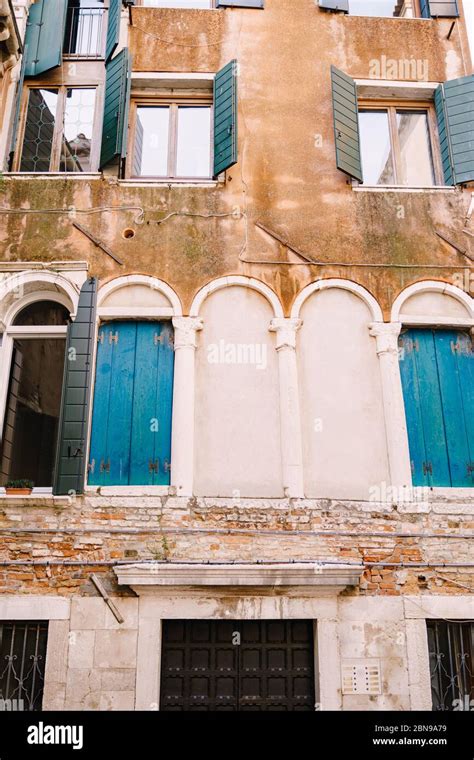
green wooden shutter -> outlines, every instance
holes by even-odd
[[[84,490],[85,474],[85,459],[91,387],[91,370],[96,316],[97,282],[96,278],[91,278],[82,287],[75,321],[70,324],[68,330],[62,398],[54,482],[54,494],[68,494],[71,490],[81,494]]]
[[[335,67],[331,65],[331,74],[336,157],[336,163],[338,168],[350,176],[363,182],[360,146],[358,111],[357,90],[354,80]]]
[[[110,0],[108,12],[108,22],[105,58],[106,63],[110,60],[119,42],[120,30],[120,20],[121,16],[122,0]]]
[[[100,169],[117,156],[125,157],[127,144],[128,122],[130,95],[131,62],[128,48],[124,48],[121,52],[106,65],[106,77],[104,107],[104,115],[102,133],[102,141],[100,163]]]
[[[25,44],[27,48],[25,70],[25,76],[36,76],[61,64],[66,21],[67,0],[37,0],[30,8],[25,37]]]
[[[474,181],[474,74],[457,79],[448,81],[438,87],[435,96],[435,102],[438,120],[438,125],[445,183],[459,185],[467,182]]]
[[[432,17],[460,17],[457,0],[421,0],[421,12],[422,16],[427,18]]]
[[[348,14],[349,10],[349,0],[319,0],[319,6],[324,9],[334,11],[342,11]]]
[[[437,116],[441,155],[444,179],[446,185],[454,185],[452,167],[451,148],[447,129],[444,102],[443,86],[441,85],[435,90],[435,105]]]
[[[15,96],[15,102],[10,146],[9,167],[10,172],[12,167],[17,144],[18,130],[20,115],[21,104],[23,92],[28,47],[25,45],[23,52],[19,77],[18,79]]]
[[[217,7],[230,7],[251,8],[264,9],[264,0],[217,0]]]
[[[233,60],[216,74],[214,82],[214,177],[234,165],[237,161],[237,142],[238,138],[237,121],[237,61]]]

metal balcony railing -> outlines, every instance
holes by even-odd
[[[68,8],[64,44],[64,55],[68,57],[81,58],[100,58],[104,56],[104,27],[105,9],[94,7],[75,7],[73,8]]]

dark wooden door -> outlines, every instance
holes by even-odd
[[[175,620],[163,622],[160,710],[169,711],[311,711],[315,709],[315,684],[313,622],[309,620],[236,621],[220,620]]]

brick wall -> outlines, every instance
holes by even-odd
[[[27,500],[0,497],[1,563],[15,563],[0,565],[0,594],[30,593],[95,596],[97,592],[89,580],[91,572],[100,574],[108,589],[125,594],[133,593],[117,587],[111,566],[118,562],[134,563],[141,560],[217,562],[240,561],[288,561],[292,560],[399,563],[397,567],[383,566],[368,567],[360,586],[349,593],[368,595],[396,595],[428,592],[456,594],[474,588],[474,568],[462,567],[429,568],[427,564],[472,563],[472,548],[468,537],[474,527],[472,505],[468,498],[437,498],[429,501],[399,504],[318,500],[286,500],[180,499],[173,497],[103,497],[94,495],[74,498],[39,497]],[[421,567],[401,567],[415,562]]]

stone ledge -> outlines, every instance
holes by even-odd
[[[246,564],[205,564],[195,563],[183,564],[151,562],[146,564],[118,565],[114,569],[119,584],[131,586],[139,594],[157,587],[207,587],[211,586],[242,587],[286,587],[329,588],[341,591],[348,586],[357,586],[364,569],[363,565],[355,564],[304,563]]]
[[[32,494],[28,496],[19,496],[7,495],[4,493],[0,493],[0,507],[17,506],[34,507],[34,506],[45,507],[70,506],[73,502],[73,497],[64,495],[65,496],[55,496],[51,494]]]

